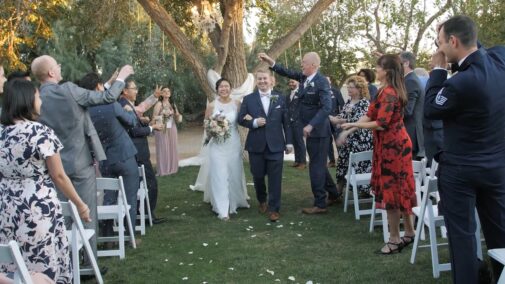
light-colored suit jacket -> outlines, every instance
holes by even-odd
[[[94,157],[98,160],[105,160],[106,157],[98,136],[88,112],[87,107],[115,102],[124,87],[124,83],[120,81],[115,81],[111,88],[103,92],[92,91],[81,88],[70,82],[60,85],[53,83],[45,83],[40,86],[40,96],[42,101],[41,112],[39,121],[53,129],[65,148],[60,152],[65,172],[70,176],[93,164],[92,150]]]

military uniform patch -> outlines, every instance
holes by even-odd
[[[442,93],[444,89],[443,87],[437,94],[436,99],[435,97],[435,102],[436,104],[441,106],[445,104],[445,103],[448,99],[448,98],[442,95]]]

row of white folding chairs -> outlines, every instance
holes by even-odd
[[[33,283],[29,272],[20,251],[18,244],[13,239],[7,244],[0,244],[0,263],[11,263],[15,264],[17,268],[14,273],[14,284],[31,284]]]

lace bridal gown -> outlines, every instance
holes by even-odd
[[[243,207],[249,208],[245,177],[243,166],[242,149],[237,124],[237,118],[238,112],[237,105],[233,99],[228,103],[224,104],[220,102],[216,98],[213,113],[214,114],[222,112],[231,123],[231,135],[224,143],[215,143],[212,139],[207,146],[206,153],[207,159],[204,158],[197,181],[198,190],[204,190],[204,201],[211,203],[213,211],[217,213],[220,219],[228,219],[230,213],[237,213],[235,209]]]

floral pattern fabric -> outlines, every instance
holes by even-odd
[[[23,121],[13,125],[0,127],[0,243],[7,243],[11,240],[15,240],[20,248],[25,262],[30,271],[42,273],[46,275],[57,283],[72,283],[72,275],[68,242],[65,233],[64,219],[61,206],[57,196],[55,187],[50,177],[45,163],[45,159],[59,152],[63,147],[51,128],[36,122]],[[0,272],[14,272],[15,265],[2,263],[0,267]]]
[[[373,136],[371,130],[363,129],[358,129],[347,137],[344,145],[337,147],[338,151],[338,160],[336,168],[336,176],[337,180],[344,180],[347,173],[350,153],[355,153],[372,150],[373,148]],[[360,99],[356,104],[351,104],[351,100],[347,101],[338,117],[346,119],[346,123],[353,123],[358,121],[362,116],[366,115],[370,104],[367,99]],[[353,166],[357,173],[370,173],[372,167],[371,162],[365,161]],[[359,191],[366,192],[370,192],[370,186],[359,186]]]
[[[377,203],[377,208],[387,209],[398,209],[409,214],[412,212],[412,207],[416,207],[415,186],[412,164],[412,143],[407,133],[403,123],[403,108],[400,103],[398,95],[392,87],[389,86],[379,91],[378,97],[370,106],[367,115],[372,121],[376,121],[380,127],[384,129],[383,131],[374,130],[373,135],[374,148],[373,151],[372,174],[371,186]]]

